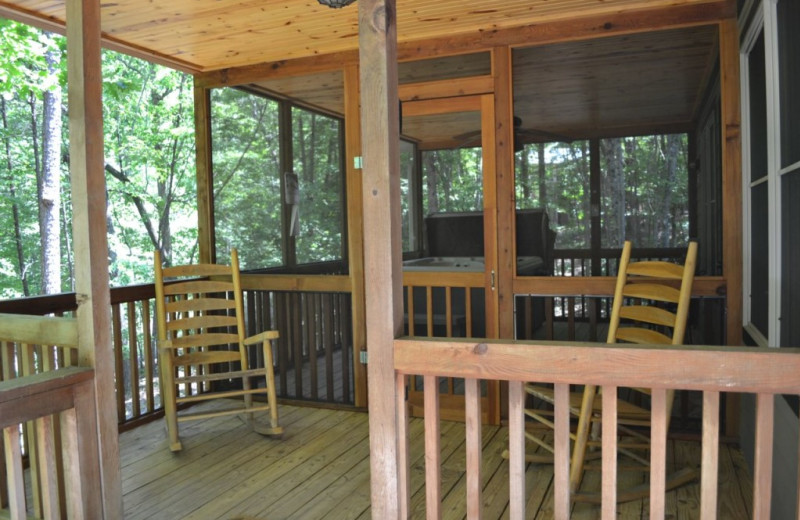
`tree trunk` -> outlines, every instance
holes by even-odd
[[[674,221],[674,213],[672,206],[672,187],[676,186],[677,181],[678,163],[678,155],[680,147],[681,136],[676,134],[671,134],[666,136],[666,157],[667,177],[665,194],[663,201],[662,225],[660,231],[661,236],[659,242],[662,247],[669,247],[675,245],[675,236],[672,232]]]
[[[423,167],[426,174],[427,196],[427,211],[429,215],[439,212],[438,202],[437,185],[437,176],[438,176],[436,160],[435,156],[437,152],[428,152],[423,154],[424,163]]]
[[[548,207],[548,203],[546,181],[546,172],[545,149],[545,143],[538,143],[538,177],[539,199],[539,207],[544,209]]]
[[[620,247],[626,238],[625,221],[625,210],[626,206],[625,195],[625,184],[623,162],[622,139],[618,138],[601,140],[601,149],[605,159],[606,169],[603,186],[603,190],[607,196],[608,203],[605,209],[606,213],[603,220],[603,232],[606,238],[606,247]]]
[[[61,257],[60,245],[61,231],[60,220],[61,198],[61,172],[62,116],[62,97],[61,88],[57,78],[60,58],[58,50],[52,46],[45,54],[48,75],[55,80],[50,82],[51,88],[44,92],[43,107],[43,153],[41,191],[39,202],[41,243],[42,247],[42,290],[44,294],[53,294],[61,292]]]
[[[0,111],[2,114],[2,120],[4,132],[4,141],[8,174],[8,191],[11,202],[13,231],[18,266],[17,273],[21,281],[24,296],[30,296],[30,291],[28,279],[27,267],[25,263],[18,205],[14,180],[13,163],[10,145],[9,132],[5,98],[0,97]]]

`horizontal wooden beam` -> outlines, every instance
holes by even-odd
[[[78,341],[77,323],[75,318],[9,314],[0,314],[0,340],[39,345],[54,345],[68,347],[77,347]]]
[[[350,292],[352,283],[350,277],[346,275],[278,275],[256,274],[241,274],[242,289],[249,290],[283,291],[318,292]]]
[[[484,287],[484,272],[446,272],[424,271],[403,271],[403,285],[421,287],[429,286],[436,287]]]
[[[493,92],[494,84],[494,80],[491,75],[451,80],[441,80],[406,84],[398,86],[398,95],[401,101],[408,101],[484,94]]]
[[[358,52],[354,50],[295,59],[270,62],[247,66],[223,69],[197,74],[194,81],[197,87],[208,88],[243,85],[269,79],[294,76],[298,76],[343,69],[344,65],[358,63]]]
[[[609,296],[613,295],[616,281],[616,277],[579,277],[561,276],[555,277],[549,276],[514,277],[513,286],[513,293],[518,294],[526,294],[546,296]],[[720,297],[725,296],[727,283],[723,277],[713,276],[699,276],[694,279],[692,290],[692,297]]]
[[[605,385],[628,387],[689,389],[688,390],[785,394],[800,394],[800,349],[705,346],[622,345],[574,342],[548,342],[485,340],[481,342],[459,340],[402,338],[395,340],[395,369],[402,374],[429,375],[493,380]]]

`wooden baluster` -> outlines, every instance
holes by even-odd
[[[132,409],[132,418],[137,418],[141,415],[139,379],[139,362],[136,309],[135,302],[132,301],[127,303],[128,347],[129,345],[130,386]]]
[[[8,476],[8,503],[10,515],[10,520],[27,520],[25,491],[24,482],[24,476],[22,460],[21,438],[18,424],[3,428],[4,451],[7,467],[6,471]]]
[[[466,323],[466,327],[465,336],[469,338],[473,337],[472,326],[472,287],[465,287],[465,305]]]
[[[425,375],[424,380],[424,405],[425,439],[426,511],[426,519],[431,520],[441,519],[441,465],[439,403],[439,392],[438,377]]]
[[[566,298],[567,304],[566,310],[567,314],[568,328],[568,340],[574,341],[576,333],[575,330],[575,297],[571,296]]]
[[[326,390],[327,394],[326,399],[329,401],[335,401],[334,390],[334,382],[333,345],[334,341],[331,296],[330,292],[323,295],[324,337],[326,369]]]
[[[351,359],[350,354],[352,350],[350,337],[350,325],[352,322],[350,313],[351,309],[351,298],[346,294],[339,294],[340,306],[340,328],[341,332],[340,339],[341,345],[342,383],[342,390],[343,402],[349,403],[353,401],[350,395],[350,381]]]
[[[407,329],[407,334],[412,337],[416,335],[415,322],[415,310],[413,294],[414,292],[414,286],[409,285],[407,288],[407,301],[406,301],[408,321]]]
[[[774,423],[774,394],[756,394],[756,422],[755,445],[755,456],[753,476],[753,520],[770,520],[771,497]]]
[[[409,518],[410,496],[409,488],[410,482],[410,469],[408,425],[409,417],[408,403],[406,399],[407,391],[408,376],[398,372],[395,376],[395,386],[396,406],[398,418],[398,428],[397,432],[398,444],[398,500],[399,518],[404,519]]]
[[[544,298],[545,310],[545,330],[546,334],[545,338],[548,340],[554,340],[554,297],[549,296]]]
[[[41,451],[40,466],[43,493],[43,509],[45,518],[53,518],[66,517],[66,504],[63,461],[62,454],[60,422],[57,415],[46,417],[43,421],[36,424],[39,446],[45,446],[45,451]],[[43,371],[56,370],[56,347],[46,348],[43,357]],[[45,445],[51,443],[52,447]],[[51,489],[52,485],[56,489]]]
[[[452,288],[448,286],[449,287],[445,287],[445,305],[446,327],[446,337],[450,338],[453,337],[452,316]]]
[[[701,493],[700,516],[702,520],[713,520],[717,519],[719,447],[720,392],[704,391],[703,396],[703,411],[701,471]]]
[[[570,459],[570,424],[569,401],[569,384],[555,384],[554,389],[554,440],[553,444],[554,452],[554,508],[555,518],[568,518],[570,506],[570,483],[569,479]]]
[[[434,337],[433,309],[432,286],[426,286],[426,308],[427,330],[427,337]]]
[[[154,357],[153,344],[150,325],[151,323],[150,300],[146,299],[141,302],[143,347],[145,388],[145,396],[146,412],[149,413],[153,412],[155,408],[154,387],[154,373],[153,369],[154,365],[153,361]]]
[[[42,518],[42,508],[41,483],[39,469],[39,455],[37,446],[35,441],[36,437],[36,425],[34,421],[29,421],[24,424],[23,431],[23,439],[25,450],[29,460],[32,500],[34,515],[38,518]],[[35,346],[23,343],[18,346],[22,363],[22,376],[28,376],[40,372],[36,358],[35,350]]]
[[[465,387],[465,412],[466,434],[466,474],[467,518],[471,520],[480,520],[482,504],[482,477],[481,473],[482,453],[482,429],[480,380],[469,378],[464,381]]]
[[[126,419],[125,396],[125,387],[123,361],[121,322],[121,312],[119,303],[112,305],[112,319],[113,341],[115,364],[115,386],[118,420],[121,422]]]
[[[278,346],[278,365],[280,376],[280,394],[284,396],[288,395],[287,368],[288,330],[286,319],[286,293],[275,293],[275,308],[277,325],[280,335],[277,342]]]
[[[602,416],[602,482],[601,486],[602,492],[602,520],[616,520],[617,487],[617,386],[605,385],[602,388],[603,401]]]
[[[302,315],[302,305],[301,294],[293,292],[290,296],[291,305],[290,309],[294,365],[295,389],[295,397],[299,399],[303,399],[303,337],[301,325]]]
[[[667,432],[669,422],[667,404],[667,390],[663,388],[653,388],[651,396],[651,422],[650,475],[650,516],[652,520],[665,518],[666,469],[667,447]]]
[[[63,474],[63,468],[59,468],[56,461],[60,461],[61,457],[57,455],[55,443],[55,431],[53,417],[49,415],[36,420],[37,439],[36,439],[37,449],[40,455],[39,460],[39,469],[41,484],[42,510],[44,519],[61,519],[61,512],[59,493],[59,481]]]
[[[319,395],[318,384],[319,386],[317,359],[318,348],[317,331],[317,324],[318,316],[316,312],[316,303],[318,300],[318,293],[310,294],[306,300],[307,309],[309,362],[310,366],[310,381],[311,399],[317,400]]]
[[[525,394],[522,381],[509,381],[508,386],[509,412],[509,506],[510,520],[523,520],[525,516],[526,503],[525,488],[525,437],[524,414]]]

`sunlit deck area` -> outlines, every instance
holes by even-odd
[[[286,432],[281,440],[261,437],[236,418],[217,418],[186,423],[182,430],[183,451],[175,455],[169,452],[164,421],[153,422],[122,434],[120,440],[125,519],[292,519],[370,519],[368,415],[364,413],[289,406],[280,406],[281,418]],[[501,457],[508,444],[508,428],[484,425],[482,470],[483,492],[483,519],[508,518],[508,462]],[[465,518],[465,429],[462,423],[442,421],[441,436],[443,518]],[[729,519],[750,518],[752,487],[750,475],[740,451],[731,444],[720,445],[719,517]],[[553,469],[550,465],[528,464],[526,518],[553,519]],[[425,518],[423,420],[412,419],[409,426],[411,518]],[[666,519],[697,518],[700,498],[699,483],[695,482],[668,493]],[[700,464],[699,442],[670,440],[669,465],[676,467]],[[646,499],[618,505],[619,518],[644,518],[649,511]],[[644,481],[644,471],[628,471],[620,464],[620,487],[628,487]],[[572,518],[599,518],[599,505],[575,504]],[[588,469],[582,490],[599,488],[600,476],[598,468]]]

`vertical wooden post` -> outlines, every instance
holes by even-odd
[[[95,398],[102,501],[105,518],[122,518],[122,502],[117,423],[117,416],[114,398],[114,362],[110,334],[110,292],[109,288],[104,165],[102,95],[100,43],[100,2],[96,0],[66,0],[70,150],[70,172],[72,183],[73,225],[75,261],[75,278],[80,365],[95,368]]]
[[[492,66],[494,82],[495,120],[495,160],[497,225],[496,231],[497,253],[497,267],[496,288],[498,303],[499,338],[514,339],[513,298],[514,298],[512,284],[516,260],[515,245],[515,209],[513,110],[512,85],[512,64],[511,49],[507,47],[494,48],[492,55]]]
[[[396,13],[394,0],[362,0],[358,2],[359,18],[360,82],[361,87],[364,215],[364,248],[365,279],[371,282],[365,295],[366,311],[366,336],[370,354],[368,363],[371,489],[372,517],[382,519],[399,518],[398,496],[403,496],[398,477],[398,421],[393,350],[393,340],[402,330],[401,275],[399,136],[396,41]]]
[[[728,345],[742,345],[743,312],[742,307],[743,293],[742,268],[742,198],[740,100],[739,65],[739,44],[737,24],[735,18],[720,22],[719,29],[720,66],[721,146],[722,176],[722,227],[723,273],[727,287],[726,300],[726,333]],[[734,435],[738,434],[739,410],[739,399],[737,395],[729,394],[726,400],[726,416],[725,435]]]
[[[727,285],[727,337],[729,345],[742,345],[742,216],[741,143],[738,28],[734,18],[720,22],[720,63],[722,140],[722,211],[725,216],[723,220],[723,272]]]
[[[194,85],[194,108],[195,126],[197,203],[199,260],[202,263],[212,263],[216,261],[215,252],[213,182],[210,104],[210,89]]]
[[[366,349],[366,337],[364,261],[363,198],[361,169],[355,167],[355,158],[361,156],[361,131],[359,101],[359,77],[357,64],[348,64],[343,68],[344,87],[346,162],[347,217],[348,231],[348,259],[351,284],[353,357],[354,369],[354,404],[359,407],[367,406],[366,366],[360,362],[359,352]]]

